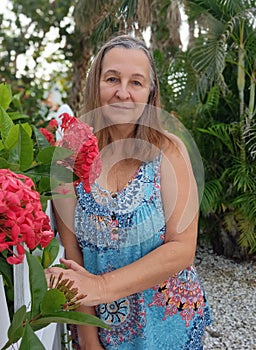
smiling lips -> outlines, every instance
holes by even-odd
[[[131,110],[134,109],[134,106],[131,106],[131,104],[129,105],[126,104],[128,103],[119,104],[113,103],[115,104],[111,104],[110,106],[117,109],[127,110]]]

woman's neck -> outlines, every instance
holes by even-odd
[[[117,124],[119,125],[114,125],[108,128],[109,132],[110,139],[112,142],[123,139],[133,138],[135,135],[136,124]]]

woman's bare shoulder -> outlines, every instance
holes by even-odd
[[[167,155],[168,159],[169,157],[173,158],[172,157],[182,156],[186,158],[187,159],[189,159],[187,149],[183,141],[176,135],[172,133],[166,131],[165,134],[165,141],[163,151],[166,157]]]

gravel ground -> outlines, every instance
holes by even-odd
[[[212,312],[214,323],[206,330],[204,350],[256,350],[256,262],[249,262],[237,263],[217,255],[209,248],[198,247],[196,259],[197,270],[207,295]]]

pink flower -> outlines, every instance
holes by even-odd
[[[8,255],[6,260],[10,264],[17,264],[23,261],[24,255],[25,254],[24,243],[29,249],[33,250],[38,246],[46,247],[50,242],[54,235],[50,228],[49,219],[42,209],[39,193],[35,189],[35,185],[31,179],[21,174],[16,174],[7,169],[0,169],[0,252],[7,251]]]
[[[71,167],[79,179],[78,182],[82,182],[86,192],[90,192],[90,188],[91,184],[95,182],[96,179],[100,174],[102,166],[98,146],[97,139],[93,133],[91,128],[87,124],[76,118],[68,115],[69,114],[65,113],[59,117],[62,118],[62,123],[61,127],[64,132],[64,136],[56,145],[64,147],[74,152],[71,156],[63,161],[62,164],[70,168]]]

